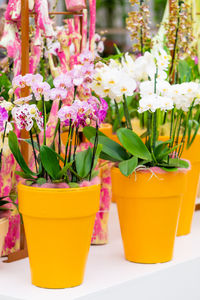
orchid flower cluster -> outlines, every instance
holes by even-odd
[[[65,126],[73,125],[76,127],[80,127],[78,126],[84,127],[89,125],[98,124],[98,126],[104,121],[107,112],[108,106],[107,102],[103,99],[102,98],[99,100],[95,97],[91,96],[86,103],[86,101],[75,100],[71,106],[65,106],[60,109],[58,113],[58,116],[61,121],[64,122]]]
[[[180,167],[188,168],[188,163],[180,158],[187,141],[187,148],[191,145],[199,128],[199,122],[194,118],[193,113],[200,103],[200,84],[193,82],[188,82],[173,85],[169,83],[169,69],[171,60],[171,56],[163,49],[159,49],[154,51],[146,53],[134,61],[130,55],[126,54],[124,58],[120,61],[112,61],[107,64],[99,64],[96,66],[97,72],[92,86],[96,94],[100,96],[109,97],[116,105],[116,116],[119,111],[119,104],[121,101],[123,105],[124,115],[126,120],[125,127],[119,122],[119,128],[116,133],[121,145],[104,136],[100,136],[99,140],[104,146],[101,156],[117,163],[122,173],[126,176],[131,175],[137,168],[160,167],[166,170],[176,170]],[[136,98],[138,116],[142,116],[146,130],[141,138],[135,133],[132,127],[131,117],[127,105],[127,99],[128,95]],[[169,134],[169,139],[165,141],[159,140],[161,126],[168,121],[170,125]],[[94,141],[94,134],[90,128],[85,128],[84,132],[90,141]],[[120,90],[120,87],[125,77],[125,84],[127,88]],[[138,65],[140,65],[140,73],[138,77]],[[139,96],[138,100],[134,94]],[[121,92],[116,93],[116,90]]]
[[[13,79],[13,89],[15,93],[20,89],[29,88],[31,94],[27,97],[21,97],[14,101],[15,106],[12,110],[12,115],[18,129],[24,129],[28,131],[30,135],[30,139],[23,140],[32,145],[36,172],[32,171],[25,163],[19,148],[16,135],[12,131],[9,135],[9,142],[10,148],[23,171],[18,174],[27,179],[33,184],[42,184],[50,182],[64,182],[73,186],[85,179],[90,181],[96,174],[94,170],[98,160],[101,150],[101,145],[98,145],[98,129],[100,125],[105,119],[108,107],[107,103],[104,99],[93,96],[90,89],[93,78],[95,72],[91,53],[87,52],[79,55],[78,60],[79,63],[70,71],[62,74],[55,78],[53,82],[54,86],[52,89],[47,82],[43,82],[43,77],[39,74],[34,75],[30,74],[23,76],[19,75]],[[46,136],[47,126],[46,101],[57,101],[59,105],[59,109],[57,115],[57,123],[51,145],[47,145],[48,141]],[[90,125],[95,127],[95,145],[82,152],[77,152],[79,140],[79,133],[85,127]],[[61,134],[63,127],[67,128],[68,134],[67,143],[62,148],[61,141]],[[41,100],[43,105],[41,112],[38,108],[37,102]],[[42,135],[38,134],[38,131],[42,133]],[[74,97],[71,96],[73,91]],[[29,105],[28,101],[32,101]]]

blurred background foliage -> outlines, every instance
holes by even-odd
[[[121,51],[131,51],[132,45],[128,32],[126,29],[126,20],[129,11],[133,10],[130,4],[129,0],[97,0],[97,32],[105,37],[105,48],[104,55],[110,55],[115,53],[114,44],[117,44]],[[162,20],[167,0],[149,0],[151,15],[151,29],[153,33],[156,33],[159,24]]]

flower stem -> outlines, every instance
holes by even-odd
[[[128,108],[127,100],[125,95],[123,95],[124,102],[123,100],[124,113],[126,120],[127,128],[131,130],[132,130],[132,127],[131,120]]]
[[[32,147],[34,156],[36,170],[37,174],[38,172],[37,161],[37,157],[36,153],[33,139],[32,130],[29,131]]]
[[[96,132],[94,144],[93,151],[92,161],[90,170],[89,175],[89,181],[91,180],[92,174],[93,169],[94,165],[95,158],[98,145],[98,123],[96,123]]]
[[[117,104],[116,100],[114,100],[115,104],[115,108],[118,121],[119,125],[120,128],[122,125],[119,111],[118,102]]]
[[[70,119],[69,132],[67,142],[65,148],[65,156],[64,167],[66,164],[67,160],[68,148],[71,136],[72,124],[71,120]]]
[[[43,111],[44,126],[44,131],[43,144],[46,145],[46,108],[44,98],[44,96],[42,96]]]
[[[70,143],[69,151],[68,162],[72,161],[71,160],[72,145],[74,132],[74,125],[71,130]]]

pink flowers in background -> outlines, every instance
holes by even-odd
[[[31,85],[31,86],[33,93],[37,101],[41,100],[42,95],[43,96],[45,101],[49,101],[50,91],[50,85],[46,82],[36,82]]]
[[[6,109],[0,106],[0,132],[3,132],[4,130],[4,125],[7,120],[8,122],[8,113]]]
[[[86,1],[84,0],[65,0],[66,5],[67,9],[67,10],[71,11],[75,11],[80,10],[86,8]]]
[[[23,76],[21,75],[15,76],[12,82],[13,89],[14,88],[23,88],[27,86],[31,87],[32,85],[43,82],[43,77],[39,74],[34,75],[32,74],[27,74]]]
[[[54,88],[50,90],[49,94],[49,98],[52,100],[62,100],[66,99],[68,93],[67,90],[60,88]]]
[[[67,73],[64,73],[55,78],[53,82],[55,87],[61,89],[68,89],[72,88],[72,80],[70,75],[68,71]]]

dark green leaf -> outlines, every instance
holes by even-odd
[[[137,134],[133,132],[133,131],[126,128],[122,128],[117,131],[117,135],[121,143],[128,152],[137,157],[142,159],[151,160],[151,155],[149,151],[146,146]]]
[[[112,161],[116,161],[117,162],[129,159],[130,157],[124,148],[119,144],[109,138],[105,136],[99,136],[99,143],[102,144],[102,151],[100,155],[100,158],[105,159],[105,155],[111,158],[110,160]],[[91,139],[91,142],[94,142],[94,139]]]
[[[80,152],[79,151],[76,155],[76,160],[75,158],[77,172],[79,176],[83,178],[85,177],[89,174],[92,162],[92,149],[89,147],[87,150]]]
[[[96,136],[96,129],[94,127],[88,126],[89,127],[85,127],[83,130],[83,133],[86,138],[90,141],[91,139],[92,138]],[[100,131],[98,131],[98,135],[101,136],[106,136]]]
[[[187,145],[187,149],[191,146],[194,141],[195,138],[198,132],[200,124],[195,120],[189,120],[188,125],[188,132]],[[193,135],[192,136],[192,131],[194,131]]]
[[[98,144],[96,152],[95,157],[93,168],[93,170],[96,166],[101,153],[103,146],[100,144]]]
[[[21,153],[19,148],[18,143],[17,137],[15,133],[11,131],[9,134],[9,145],[10,149],[19,165],[24,172],[24,173],[29,175],[32,176],[37,176],[38,174],[31,171],[27,165]]]
[[[72,165],[74,161],[70,161],[72,162],[66,164],[60,171],[57,176],[58,179],[61,179],[63,175],[66,175],[67,171]]]
[[[44,145],[42,145],[40,149],[40,154],[41,162],[44,168],[48,174],[52,179],[58,179],[58,177],[57,177],[59,173],[61,168],[60,169],[59,161],[57,157],[57,153],[55,151],[48,147]]]
[[[126,176],[130,176],[134,171],[136,168],[138,164],[138,158],[136,157],[132,157],[131,159],[123,161],[119,163],[119,168],[122,174]]]
[[[186,169],[190,167],[188,166],[190,166],[188,161],[177,158],[172,158],[170,159],[169,160],[169,165],[179,168],[186,168]]]
[[[28,174],[25,173],[20,171],[15,171],[16,174],[25,179],[28,179],[35,180],[33,177]]]

